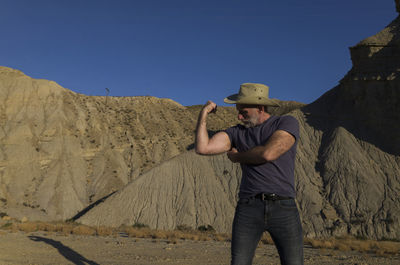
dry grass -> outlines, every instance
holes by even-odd
[[[157,242],[162,239],[171,244],[176,244],[181,240],[206,241],[231,241],[230,234],[217,233],[213,231],[202,231],[185,228],[186,229],[175,230],[171,231],[155,230],[145,227],[122,226],[118,228],[114,228],[102,226],[94,227],[74,223],[58,222],[51,223],[45,222],[19,222],[14,219],[2,224],[0,228],[6,230],[13,232],[21,231],[29,233],[39,231],[51,232],[66,235],[113,236],[119,236],[121,233],[133,238],[151,238]],[[344,237],[340,238],[318,239],[305,238],[304,243],[310,245],[314,248],[329,249],[334,249],[342,251],[348,251],[352,250],[364,253],[372,253],[383,256],[396,255],[400,254],[400,242],[386,241],[363,240],[352,237]],[[264,234],[260,241],[260,245],[265,244],[274,244],[269,234]]]
[[[124,226],[117,229],[121,232],[126,233],[129,237],[140,238],[145,238],[162,239],[167,240],[172,242],[176,242],[179,240],[210,241],[212,240],[217,241],[226,241],[230,240],[229,235],[220,233],[219,234],[212,232],[205,232],[194,230],[187,230],[183,231],[179,230],[168,231],[160,230],[156,230],[150,229],[146,227],[142,228],[128,227]]]
[[[1,226],[1,229],[13,232],[21,231],[29,233],[39,231],[52,232],[64,235],[68,235],[72,234],[77,235],[108,236],[117,236],[122,233],[123,233],[130,237],[137,238],[147,238],[167,240],[169,242],[176,244],[180,240],[209,241],[230,241],[230,235],[221,233],[216,233],[212,231],[200,231],[191,229],[167,231],[151,229],[145,226],[122,226],[118,228],[114,228],[102,226],[94,227],[74,223],[64,222],[25,222],[23,223],[16,220],[11,220]]]
[[[386,241],[377,241],[365,239],[357,239],[353,237],[348,236],[348,237],[337,238],[323,239],[312,239],[306,238],[305,243],[310,245],[315,248],[332,249],[343,251],[348,251],[352,250],[364,253],[372,253],[383,256],[388,255],[398,255],[400,252],[400,242]]]

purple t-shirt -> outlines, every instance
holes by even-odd
[[[294,136],[296,140],[295,144],[285,153],[276,160],[259,165],[241,164],[242,172],[242,177],[239,194],[239,198],[245,198],[253,196],[260,193],[274,193],[281,196],[295,197],[294,176],[294,168],[297,142],[299,137],[299,127],[298,122],[293,116],[271,116],[263,123],[251,128],[247,128],[240,124],[225,130],[230,139],[232,147],[236,148],[239,152],[243,152],[260,145],[265,145],[271,135],[277,130],[283,130],[288,132]]]

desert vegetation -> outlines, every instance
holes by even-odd
[[[171,230],[167,231],[163,230],[150,229],[147,225],[139,223],[129,226],[112,227],[100,226],[94,227],[73,222],[22,222],[14,220],[9,220],[1,225],[0,228],[3,232],[21,232],[30,233],[39,231],[44,232],[55,233],[67,236],[72,235],[112,237],[129,237],[138,239],[145,238],[149,238],[153,239],[155,243],[161,240],[163,240],[171,244],[178,244],[181,240],[204,241],[230,241],[232,237],[228,233],[218,233],[209,225],[200,226],[196,229],[183,225],[178,226],[175,230]],[[304,244],[313,248],[328,249],[333,249],[341,251],[357,251],[363,253],[368,253],[387,257],[393,255],[399,255],[400,251],[400,242],[391,240],[385,240],[379,241],[360,238],[350,236],[345,237],[325,238],[324,239],[308,238],[304,238]],[[273,244],[271,237],[265,233],[260,242],[260,246],[267,244]]]

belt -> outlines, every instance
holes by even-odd
[[[263,201],[269,200],[273,201],[280,200],[285,200],[294,199],[291,197],[286,197],[282,196],[272,193],[261,193],[256,195],[255,194],[254,198],[259,199],[261,199]]]

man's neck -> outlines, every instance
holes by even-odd
[[[263,112],[260,114],[259,120],[259,124],[262,124],[263,123],[271,117],[271,115],[269,113]]]

